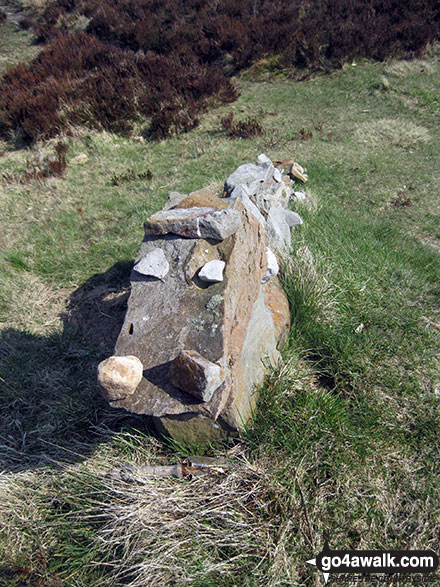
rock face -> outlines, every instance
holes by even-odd
[[[135,413],[153,416],[159,429],[165,434],[189,442],[219,440],[238,433],[249,419],[256,404],[256,388],[262,383],[268,368],[280,360],[279,348],[286,338],[289,327],[289,305],[277,277],[279,268],[275,253],[290,248],[290,226],[301,223],[298,216],[286,208],[293,190],[288,182],[274,180],[275,167],[265,155],[260,155],[257,165],[243,164],[226,180],[224,197],[220,198],[205,189],[188,195],[172,192],[164,209],[145,221],[145,234],[131,278],[131,292],[126,316],[111,359],[120,360],[135,355],[142,365],[143,375],[130,392],[105,392],[110,404]],[[168,264],[168,271],[159,279],[141,271],[143,259],[149,259],[156,250],[161,251]],[[105,389],[101,374],[105,362],[100,365],[100,385]],[[216,268],[216,276],[209,271],[201,272],[205,269]]]

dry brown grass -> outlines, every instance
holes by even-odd
[[[61,314],[66,310],[67,300],[71,290],[64,288],[58,288],[43,281],[40,277],[33,273],[27,271],[15,274],[13,282],[3,282],[0,291],[9,310],[2,312],[0,324],[0,329],[11,328],[22,330],[38,335],[48,335],[62,328]],[[19,313],[16,308],[20,308]]]
[[[367,121],[358,125],[355,130],[354,136],[357,141],[377,147],[381,145],[385,148],[387,144],[405,149],[416,148],[418,145],[430,142],[430,133],[428,129],[407,120],[386,118],[377,120]]]

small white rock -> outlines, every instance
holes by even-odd
[[[266,247],[267,268],[265,277],[261,281],[261,283],[265,283],[276,276],[279,271],[279,265],[277,259],[275,255],[270,248]]]
[[[137,262],[134,267],[134,270],[143,275],[155,277],[162,279],[169,272],[169,264],[162,249],[158,248],[154,249]]]
[[[268,157],[263,153],[261,153],[257,158],[257,164],[264,166],[272,165],[272,162],[269,157]]]
[[[273,177],[278,183],[282,182],[282,175],[281,171],[277,168],[275,168],[273,175]]]
[[[224,261],[217,260],[213,260],[206,263],[199,272],[198,275],[201,281],[212,283],[223,282],[223,272],[225,265]]]

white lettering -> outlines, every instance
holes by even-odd
[[[344,555],[341,562],[342,562],[342,565],[346,565],[344,566],[350,567],[350,556],[348,553]]]
[[[424,557],[420,557],[419,562],[421,568],[425,567],[432,568],[434,567],[434,563],[433,558],[432,556],[422,556]]]

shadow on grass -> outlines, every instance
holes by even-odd
[[[117,430],[134,427],[144,433],[153,430],[148,418],[133,415],[109,407],[101,397],[96,384],[96,369],[99,362],[111,354],[125,316],[132,262],[124,261],[116,264],[104,273],[95,275],[70,295],[66,311],[62,316],[63,330],[46,337],[12,329],[5,329],[0,336],[0,470],[15,472],[52,464],[57,466],[80,461],[92,453],[98,443],[108,441]]]

